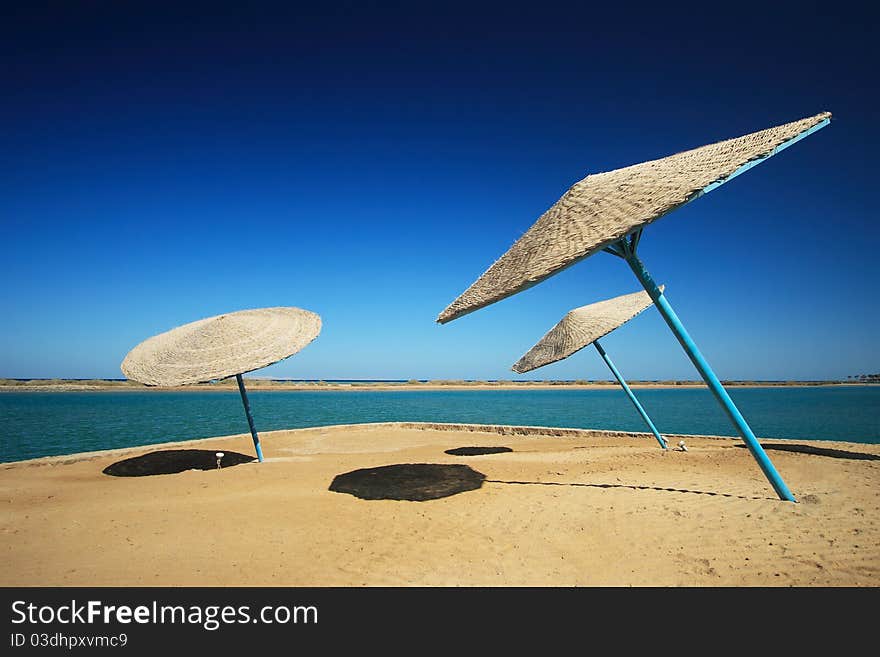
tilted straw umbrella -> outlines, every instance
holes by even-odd
[[[700,197],[830,123],[831,113],[824,112],[814,116],[617,170],[590,175],[575,184],[537,220],[533,226],[474,283],[438,315],[437,321],[442,324],[517,293],[600,251],[608,252],[625,260],[652,299],[666,322],[742,437],[755,459],[781,499],[795,501],[747,423],[637,255],[636,251],[644,227],[672,211]]]
[[[667,449],[667,442],[660,434],[652,421],[598,340],[637,316],[653,303],[650,297],[644,290],[591,304],[571,310],[536,344],[512,366],[512,370],[521,374],[567,358],[592,343],[663,449]],[[665,286],[659,286],[662,292]]]
[[[298,352],[315,339],[321,330],[322,322],[316,313],[294,307],[272,307],[232,312],[192,322],[152,337],[139,344],[128,353],[121,364],[121,369],[127,378],[152,386],[182,386],[235,376],[259,461],[263,462],[263,454],[254,422],[242,374],[265,367],[289,357]]]

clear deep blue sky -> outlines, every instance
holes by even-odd
[[[254,375],[315,379],[352,378],[610,378],[592,349],[521,377],[508,368],[571,308],[640,289],[624,262],[599,254],[522,293],[441,327],[434,319],[575,182],[590,173],[613,169],[831,110],[832,124],[721,188],[647,227],[640,249],[642,257],[722,379],[815,379],[880,371],[877,337],[877,205],[878,11],[865,3],[655,4],[591,3],[325,3],[224,7],[222,3],[36,2],[3,7],[0,22],[0,141],[0,216],[3,281],[0,303],[0,377],[122,377],[119,364],[129,349],[151,335],[203,317],[245,308],[291,304],[320,313],[322,334],[301,353]],[[602,341],[625,375],[635,379],[696,378],[695,372],[654,308]]]

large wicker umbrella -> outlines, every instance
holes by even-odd
[[[653,303],[647,292],[642,291],[613,298],[571,310],[536,344],[511,367],[516,373],[524,373],[567,358],[588,345],[593,344],[663,449],[667,449],[667,442],[660,434],[645,410],[598,340],[637,316]]]
[[[574,185],[474,283],[439,315],[437,321],[445,323],[517,293],[600,251],[606,251],[625,260],[643,285],[667,323],[735,426],[781,499],[795,501],[793,497],[749,427],[637,255],[636,250],[644,227],[677,208],[700,197],[830,123],[831,113],[824,112],[800,120],[617,170],[590,175]]]
[[[251,412],[242,374],[265,367],[295,354],[316,338],[321,329],[321,319],[316,313],[293,307],[273,307],[232,312],[192,322],[152,337],[134,347],[126,356],[121,365],[122,372],[130,379],[152,386],[180,386],[226,378],[235,375],[259,461],[263,461],[263,455]]]

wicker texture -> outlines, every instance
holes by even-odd
[[[590,175],[575,184],[537,220],[533,226],[475,282],[438,316],[437,322],[445,323],[528,288],[570,265],[593,254],[691,200],[710,184],[728,177],[743,165],[772,153],[775,148],[805,132],[831,116],[826,112],[805,119],[616,170]]]
[[[233,312],[189,323],[145,340],[130,351],[121,364],[122,371],[127,378],[152,386],[179,386],[220,379],[262,368],[295,354],[316,338],[321,329],[321,319],[316,313],[293,307],[273,307]]]
[[[641,313],[653,303],[647,292],[640,291],[591,304],[571,310],[536,344],[512,366],[512,370],[519,373],[524,373],[568,357],[621,326]]]

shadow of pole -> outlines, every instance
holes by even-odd
[[[667,492],[678,492],[699,495],[716,496],[741,499],[756,500],[776,500],[776,497],[732,495],[733,494],[708,491],[704,491],[666,487],[649,486],[630,484],[622,484],[554,482],[520,481],[515,481],[495,480],[487,479],[485,483],[495,483],[511,485],[567,486],[576,487],[583,487],[607,489],[620,488],[635,490],[651,490]]]
[[[834,458],[856,460],[880,460],[880,456],[873,454],[830,448],[819,447],[795,443],[762,443],[762,447],[766,450],[784,451],[812,455]],[[747,446],[738,444],[736,447],[743,448]]]

